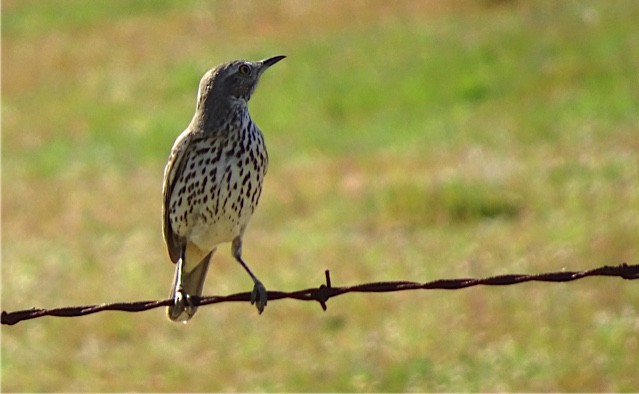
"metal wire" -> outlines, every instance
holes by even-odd
[[[502,286],[534,281],[539,282],[568,282],[592,276],[607,276],[633,280],[639,278],[639,265],[629,265],[625,263],[615,266],[606,266],[584,271],[566,271],[545,273],[529,275],[519,274],[502,275],[478,279],[471,278],[449,279],[437,280],[424,283],[408,281],[394,281],[367,283],[350,286],[338,287],[333,287],[329,270],[324,271],[326,283],[316,288],[311,288],[292,292],[274,291],[268,291],[268,300],[292,299],[306,301],[317,301],[323,309],[327,309],[326,302],[331,298],[348,293],[368,293],[391,292],[424,289],[429,290],[437,289],[454,290],[480,285],[491,286]],[[139,312],[161,307],[169,306],[173,303],[172,299],[115,303],[84,306],[78,306],[49,309],[32,309],[10,312],[2,311],[1,318],[1,325],[14,325],[21,321],[47,316],[74,317],[105,311]],[[228,302],[245,302],[250,301],[252,295],[248,292],[221,296],[192,297],[192,301],[195,306],[200,306]]]

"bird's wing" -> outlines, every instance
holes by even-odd
[[[200,134],[194,133],[187,129],[176,139],[164,171],[163,190],[163,234],[170,258],[175,264],[180,259],[185,240],[174,232],[172,228],[169,216],[171,198],[176,179],[176,175],[182,172],[187,160],[185,159],[194,141],[200,138]]]

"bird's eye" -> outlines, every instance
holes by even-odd
[[[239,66],[239,73],[243,75],[249,75],[250,73],[250,68],[248,65],[244,64],[243,64]]]

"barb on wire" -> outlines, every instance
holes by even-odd
[[[639,279],[639,265],[629,265],[625,263],[615,266],[605,266],[585,271],[568,271],[554,272],[530,275],[518,274],[503,275],[477,279],[469,278],[436,280],[424,283],[405,281],[376,282],[342,287],[333,287],[329,270],[325,271],[325,283],[317,288],[311,288],[292,292],[274,291],[268,291],[268,300],[290,299],[318,302],[325,311],[327,308],[326,303],[329,299],[343,294],[356,292],[361,293],[390,292],[423,289],[429,290],[436,289],[455,290],[479,285],[496,286],[511,285],[530,281],[549,282],[567,282],[593,276],[605,276],[618,277],[629,280]],[[168,306],[173,303],[172,299],[150,301],[128,302],[84,306],[66,307],[51,309],[32,309],[10,312],[2,311],[1,318],[1,325],[14,325],[21,321],[47,316],[72,317],[81,316],[106,311],[140,312],[160,307]],[[195,306],[199,306],[227,302],[243,302],[250,301],[252,295],[248,292],[221,296],[192,297]]]

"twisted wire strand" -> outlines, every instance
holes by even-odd
[[[291,292],[277,291],[268,291],[268,300],[273,301],[283,299],[289,299],[318,302],[324,310],[328,309],[326,303],[330,298],[349,293],[369,293],[392,292],[423,289],[428,290],[440,289],[447,290],[456,290],[480,285],[487,286],[502,286],[534,281],[539,282],[569,282],[587,277],[598,276],[618,277],[628,280],[639,279],[639,265],[630,265],[623,263],[616,266],[602,266],[594,269],[583,271],[562,271],[528,275],[522,274],[511,274],[480,278],[441,279],[423,283],[408,281],[392,281],[365,283],[351,286],[334,287],[331,282],[330,272],[326,269],[325,274],[326,283],[316,288],[310,288]],[[47,309],[39,309],[35,308],[10,312],[2,311],[1,318],[1,325],[14,325],[22,321],[46,316],[75,317],[106,311],[140,312],[156,308],[169,306],[173,303],[172,299],[114,303],[83,306],[76,306]],[[216,296],[192,297],[192,301],[195,306],[200,306],[228,302],[246,302],[251,300],[251,292],[245,292],[222,296]]]

